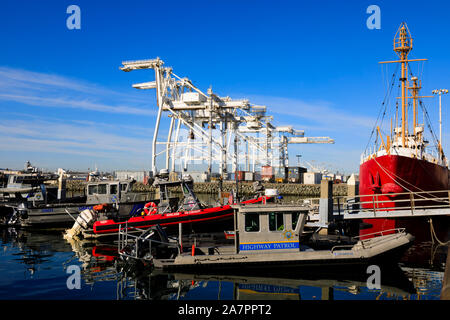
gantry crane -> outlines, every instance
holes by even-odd
[[[209,88],[206,94],[196,87],[188,78],[182,78],[173,73],[173,69],[165,66],[161,58],[143,60],[127,61],[122,62],[121,70],[126,72],[142,69],[153,69],[155,74],[155,81],[133,84],[134,89],[156,89],[156,97],[158,109],[152,142],[151,165],[153,173],[157,173],[156,160],[158,155],[165,153],[165,167],[175,172],[175,163],[177,159],[184,160],[183,170],[187,170],[188,163],[196,161],[208,161],[208,172],[211,173],[213,162],[219,163],[219,174],[227,173],[227,164],[231,162],[234,172],[238,167],[238,160],[240,152],[237,152],[238,145],[242,143],[246,168],[249,172],[251,163],[253,173],[258,165],[274,164],[275,149],[284,150],[280,154],[283,163],[286,163],[288,143],[334,143],[329,137],[304,137],[304,132],[300,130],[295,130],[290,127],[277,127],[272,124],[273,117],[266,115],[267,106],[252,105],[247,99],[232,99],[228,97],[220,97]],[[157,141],[163,112],[167,112],[170,119],[169,131],[165,141]],[[180,136],[182,124],[187,130],[184,139]],[[156,145],[164,145],[165,149],[158,154]],[[276,134],[281,132],[282,136],[277,138]],[[233,145],[236,152],[230,151]]]

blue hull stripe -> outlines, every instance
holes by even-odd
[[[240,249],[241,251],[262,250],[267,250],[288,249],[292,249],[299,248],[299,242],[266,242],[264,243],[248,243],[240,244]]]

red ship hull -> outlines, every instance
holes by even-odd
[[[378,202],[374,204],[370,203],[375,199],[371,196],[365,197],[361,196],[360,201],[368,201],[361,206],[365,209],[373,209],[374,205],[379,209],[393,210],[395,208],[406,206],[410,206],[409,201],[401,202],[393,202],[396,200],[409,199],[409,195],[394,195],[398,193],[447,190],[449,186],[449,181],[448,177],[449,173],[448,168],[424,160],[396,155],[384,155],[366,161],[360,167],[360,174],[359,195],[374,195],[379,194],[376,199]],[[369,227],[360,230],[361,236],[380,231],[398,228],[406,228],[408,232],[412,233],[418,240],[430,240],[430,227],[428,218],[407,217],[409,218],[383,219],[363,219],[364,225]],[[438,235],[448,238],[448,217],[434,218],[434,227]],[[420,205],[436,205],[436,201],[432,203],[421,202]],[[442,196],[449,196],[447,193]],[[441,196],[435,193],[434,196]]]

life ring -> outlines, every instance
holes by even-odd
[[[153,202],[149,202],[144,205],[144,211],[146,215],[153,214],[155,214],[157,211],[157,207],[155,203]],[[150,212],[149,208],[152,207],[151,211]]]

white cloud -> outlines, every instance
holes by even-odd
[[[0,66],[0,141],[1,166],[21,163],[26,160],[38,159],[48,167],[87,168],[95,162],[109,169],[122,168],[148,168],[149,164],[151,136],[153,132],[152,128],[133,125],[133,116],[139,116],[152,122],[156,113],[155,103],[149,100],[149,95],[136,90],[136,94],[117,92],[89,82],[62,76]],[[36,112],[36,109],[58,108],[63,112],[68,109],[80,111],[85,110],[98,113],[89,114],[87,120],[85,112],[79,114],[72,112],[70,118],[63,113],[46,112],[47,116],[42,116],[43,112]],[[124,121],[111,117],[106,117],[107,114],[120,114]],[[11,106],[11,102],[22,105],[22,108],[16,111]],[[109,118],[115,121],[108,122]],[[28,158],[23,160],[24,155]]]
[[[147,115],[151,116],[155,115],[155,110],[143,109],[126,106],[115,106],[96,102],[87,100],[78,100],[71,98],[55,98],[35,96],[31,94],[25,95],[16,95],[0,93],[0,100],[13,101],[29,105],[47,107],[68,108],[81,109],[111,113],[119,113],[139,115]]]
[[[128,168],[133,167],[142,168],[144,163],[149,167],[150,145],[150,131],[149,136],[131,137],[114,132],[111,127],[109,131],[94,125],[71,123],[63,123],[39,120],[29,121],[13,119],[7,120],[1,119],[0,124],[0,150],[6,155],[1,161],[12,161],[6,158],[13,158],[16,153],[25,152],[30,155],[29,161],[35,158],[45,158],[48,166],[78,168],[85,166],[92,166],[92,162],[103,163],[108,169],[121,168]],[[54,154],[66,155],[62,161],[55,163]],[[117,167],[111,167],[111,163],[115,163]]]
[[[107,113],[116,113],[138,115],[152,115],[156,114],[155,103],[146,99],[149,96],[127,94],[107,89],[95,84],[58,75],[30,71],[5,67],[0,67],[0,100],[17,102],[32,106],[81,109]]]
[[[304,127],[308,126],[311,128],[320,128],[328,130],[344,130],[343,126],[348,127],[372,128],[375,122],[374,118],[356,114],[350,114],[332,103],[325,101],[315,101],[309,102],[298,99],[296,99],[270,96],[254,95],[249,99],[254,103],[268,106],[268,113],[271,114],[287,116],[297,118],[292,122],[298,122],[299,119],[304,121],[298,125]],[[302,127],[297,128],[302,130]]]
[[[42,146],[52,146],[66,151],[74,149],[80,150],[94,150],[112,152],[130,152],[138,154],[143,147],[149,144],[149,137],[143,137],[137,138],[124,136],[99,130],[96,125],[80,125],[68,123],[57,123],[45,121],[33,121],[33,122],[17,120],[0,120],[0,133],[2,137],[0,141],[5,141],[4,148],[8,149],[19,147],[26,151],[30,146],[34,149],[42,151]],[[11,143],[16,140],[26,141],[36,143],[36,146]]]

